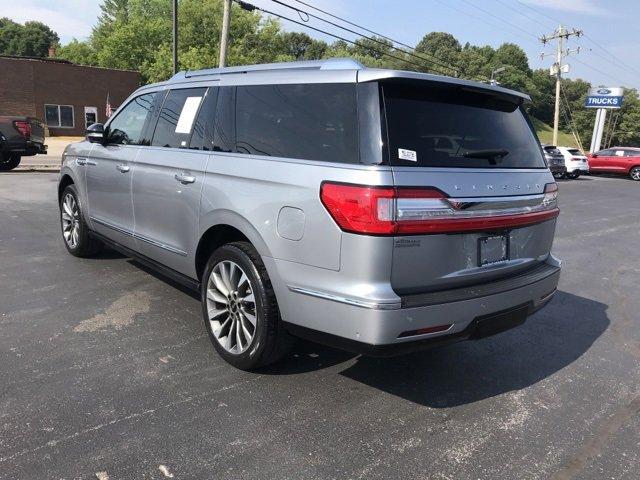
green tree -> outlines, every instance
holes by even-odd
[[[425,57],[443,64],[449,65],[458,71],[461,70],[461,57],[462,47],[458,40],[450,33],[442,32],[431,32],[423,37],[421,41],[416,45],[415,52],[424,54]],[[425,61],[425,65],[428,70],[440,70],[442,68],[432,65],[429,61]]]
[[[25,56],[44,57],[48,56],[48,51],[50,47],[57,47],[59,44],[59,38],[56,33],[43,23],[34,21],[27,21],[23,26],[5,17],[0,20],[0,54]]]
[[[59,48],[57,54],[59,58],[68,60],[79,65],[97,65],[97,60],[96,53],[92,46],[89,42],[81,41],[74,38],[68,43]]]

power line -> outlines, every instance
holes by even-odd
[[[613,54],[604,47],[596,42],[593,38],[585,34],[585,38],[610,56],[610,58],[598,54],[591,49],[589,50],[604,59],[624,70],[629,69],[635,70],[636,72],[640,73],[640,71],[634,67],[625,63],[618,57]],[[551,20],[555,22],[557,20],[520,0],[517,0],[517,3],[532,11],[538,15]],[[613,79],[618,83],[618,79],[597,69],[583,62],[578,62]],[[615,63],[610,59],[614,58],[620,63]]]
[[[295,20],[280,14],[264,9],[243,1],[244,0],[233,0],[246,10],[251,11],[257,10],[262,12],[282,19],[310,29],[346,42],[350,44],[364,48],[380,55],[384,55],[414,66],[422,70],[425,66],[374,48],[369,46],[359,44],[354,41],[307,24],[307,23]],[[441,71],[437,73],[445,75],[447,74]]]
[[[486,19],[450,4],[442,0],[434,0],[437,2],[462,14],[481,21],[495,28],[501,29],[505,26],[499,23],[491,22]],[[534,43],[534,41],[521,33],[521,29],[518,27],[517,29],[519,33],[516,35],[522,38],[531,43]],[[490,15],[494,18],[500,22],[495,15]]]
[[[537,23],[543,27],[546,28],[554,28],[553,26],[549,26],[549,24],[546,24],[523,12],[522,11],[515,8],[508,3],[502,0],[494,0],[497,2],[517,13],[522,16]]]
[[[496,19],[496,20],[500,20],[496,15],[474,4],[467,0],[462,0],[463,2],[476,9]],[[506,24],[517,30],[527,34],[531,36],[537,40],[537,36],[529,32],[522,29],[517,25],[507,20],[502,19],[501,21]]]
[[[374,33],[373,34],[392,42],[391,46],[375,38],[369,37],[364,37],[385,47],[389,47],[431,64],[436,65],[449,70],[456,76],[458,75],[458,71],[453,67],[440,62],[423,57],[412,52],[394,46],[393,43],[400,43],[388,37]],[[319,20],[333,26],[362,37],[361,33],[338,24],[287,4],[279,0],[271,0],[275,3],[296,11],[300,16],[302,20],[306,23],[309,17]],[[355,24],[354,25],[361,29],[371,33],[371,31]],[[307,20],[304,20],[301,14],[307,15]],[[412,50],[415,50],[415,47],[408,47]]]
[[[622,66],[624,68],[628,68],[634,70],[638,73],[640,73],[640,69],[638,69],[631,65],[625,63],[618,57],[612,53],[604,47],[598,43],[591,37],[585,34],[585,38],[586,38],[592,43],[603,51],[609,55],[609,57],[607,57],[600,55],[596,52],[596,54],[607,60],[613,64],[615,64],[611,58],[615,58],[618,63],[619,61],[618,66]]]
[[[301,0],[294,0],[297,2],[323,14],[338,20],[372,34],[385,39],[394,43],[410,49],[415,51],[415,47],[412,46],[392,38],[386,35],[372,30],[368,28],[355,23],[343,17],[338,16],[320,8],[307,3]],[[426,55],[432,58],[434,57],[423,52],[419,52],[423,55]],[[449,65],[448,68],[455,69]]]
[[[546,18],[554,22],[555,24],[556,20],[556,19],[548,15],[543,13],[531,6],[519,0],[517,0],[517,3],[531,10],[537,14]]]

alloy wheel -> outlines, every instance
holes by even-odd
[[[257,314],[254,294],[248,277],[241,267],[233,261],[225,260],[216,264],[212,270],[207,281],[207,311],[212,333],[221,346],[227,351],[234,354],[241,354],[248,349],[256,332]]]
[[[631,171],[631,178],[636,181],[639,181],[640,179],[640,168],[633,168]]]
[[[65,241],[69,247],[73,249],[77,247],[79,242],[80,226],[80,211],[76,199],[71,193],[67,193],[63,198],[62,207],[62,215],[61,213],[63,236]]]

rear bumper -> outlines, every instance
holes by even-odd
[[[584,163],[585,164],[567,165],[567,171],[568,173],[579,172],[589,173],[589,168],[588,164]]]
[[[47,145],[41,143],[30,141],[21,141],[19,142],[7,142],[4,148],[5,152],[18,154],[22,156],[32,156],[38,154],[47,154]]]
[[[544,306],[552,297],[557,287],[560,273],[560,262],[551,255],[545,263],[523,274],[491,283],[441,292],[401,297],[397,303],[376,303],[324,294],[307,289],[299,289],[282,281],[277,260],[269,259],[265,261],[277,295],[283,319],[292,333],[343,349],[373,355],[390,355],[471,338],[477,338],[502,331],[523,323],[527,316]],[[449,328],[438,333],[414,334],[407,333],[445,325]]]

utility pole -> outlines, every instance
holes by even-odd
[[[507,67],[503,66],[491,71],[490,85],[497,85],[498,82],[497,81],[495,78],[496,74],[500,73],[506,70],[506,68]]]
[[[173,70],[174,76],[178,71],[179,67],[178,62],[178,0],[173,0]]]
[[[550,69],[550,74],[556,77],[555,107],[554,112],[553,139],[553,144],[557,146],[560,109],[561,77],[562,73],[568,73],[569,69],[569,65],[563,65],[563,59],[571,54],[580,52],[580,47],[574,50],[564,49],[564,41],[569,39],[572,36],[580,37],[584,32],[578,29],[567,30],[564,26],[560,25],[553,34],[541,36],[540,41],[545,45],[553,40],[557,40],[556,53],[555,51],[556,60]],[[546,56],[551,54],[541,53],[542,60]]]
[[[220,44],[219,67],[221,68],[226,66],[226,61],[228,40],[231,12],[231,4],[232,0],[224,0],[224,7],[222,28]]]

